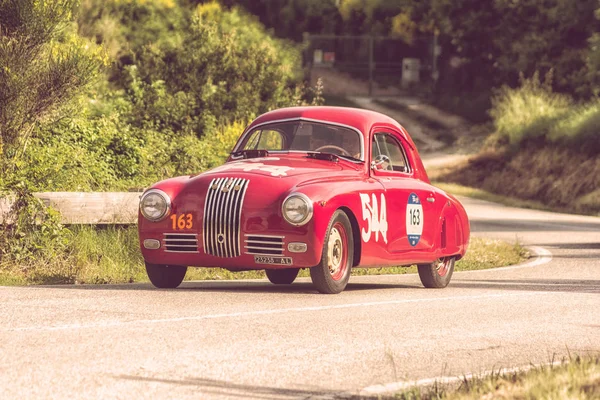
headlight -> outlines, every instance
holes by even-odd
[[[309,222],[313,214],[313,205],[311,200],[306,195],[299,193],[295,193],[288,196],[284,201],[282,205],[282,212],[286,221],[295,226],[301,226]]]
[[[143,216],[148,220],[156,222],[161,220],[167,216],[171,207],[171,202],[168,195],[159,189],[150,189],[142,195],[140,202],[140,210]]]

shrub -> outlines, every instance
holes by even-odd
[[[553,93],[549,82],[551,77],[547,75],[546,82],[541,83],[537,74],[530,79],[522,79],[522,86],[515,89],[504,87],[498,91],[493,100],[493,107],[490,113],[493,118],[496,129],[496,136],[491,140],[500,140],[505,139],[512,145],[516,147],[526,140],[538,138],[542,141],[558,143],[582,150],[588,153],[597,153],[600,149],[598,142],[600,135],[600,102],[596,100],[587,104],[576,104],[568,95]]]
[[[555,124],[567,114],[573,103],[568,96],[551,92],[551,75],[547,75],[545,82],[541,83],[537,72],[532,78],[528,79],[521,78],[521,87],[514,89],[505,86],[498,90],[492,101],[492,107],[490,114],[494,120],[497,135],[508,138],[510,144],[517,145],[525,139],[533,137],[543,137],[547,135]]]
[[[67,105],[89,84],[94,80],[104,60],[100,50],[68,29],[76,0],[45,1],[25,0],[0,1],[0,165],[6,173],[14,171],[14,162],[19,160],[28,141],[38,124],[58,119],[68,114]]]
[[[600,101],[595,101],[588,104],[580,105],[569,110],[565,117],[554,125],[548,135],[549,139],[556,142],[561,141],[567,143],[571,146],[576,147],[586,152],[591,152],[600,153]]]
[[[25,182],[20,182],[9,186],[10,196],[8,196],[6,191],[0,192],[3,195],[12,200],[12,206],[6,214],[1,216],[2,223],[0,231],[0,267],[10,264],[16,265],[23,269],[27,269],[30,263],[49,260],[64,252],[69,244],[70,240],[70,234],[59,222],[60,217],[57,212],[44,206],[41,201],[34,197],[31,190]]]

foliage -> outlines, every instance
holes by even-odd
[[[298,42],[302,40],[304,32],[317,33],[338,33],[341,26],[342,18],[335,4],[335,0],[257,0],[221,0],[226,7],[241,6],[253,14],[258,16],[263,24],[272,29],[277,36],[290,39]]]
[[[596,31],[589,39],[590,50],[586,62],[587,60],[588,73],[587,77],[589,80],[593,95],[597,98],[600,94],[600,32]],[[600,5],[596,10],[595,15],[597,20],[600,20]]]
[[[38,124],[58,119],[67,113],[65,106],[87,85],[93,81],[104,60],[100,51],[73,33],[68,24],[72,19],[72,11],[76,4],[76,0],[40,1],[36,0],[0,0],[0,98],[0,161],[5,171],[14,171],[14,162],[19,159],[27,142]]]
[[[498,134],[507,138],[511,144],[516,145],[526,138],[536,135],[542,136],[567,113],[572,105],[570,98],[564,95],[553,93],[551,87],[551,75],[549,75],[545,82],[541,83],[537,73],[530,79],[522,79],[521,88],[515,89],[505,86],[498,91],[493,99],[490,114],[494,120],[496,128]]]
[[[321,87],[314,91],[301,86],[299,70],[300,49],[286,41],[274,39],[253,17],[238,9],[224,10],[217,2],[196,7],[185,1],[165,0],[148,2],[143,0],[83,0],[80,14],[75,16],[76,0],[0,0],[0,162],[5,172],[0,177],[2,196],[13,196],[16,200],[0,235],[0,275],[4,276],[7,268],[15,269],[27,282],[75,282],[78,278],[90,282],[107,282],[139,279],[138,270],[109,275],[115,265],[106,252],[119,253],[99,236],[95,247],[86,241],[94,236],[88,230],[77,231],[74,237],[60,226],[57,214],[44,208],[30,192],[37,191],[87,191],[140,189],[167,177],[201,172],[222,163],[247,123],[258,114],[277,107],[322,101]],[[127,250],[133,252],[138,243],[127,235]],[[104,76],[99,74],[102,64],[111,63]],[[90,264],[98,274],[85,272]],[[117,265],[131,256],[123,254]]]
[[[193,8],[171,2],[132,1],[123,3],[119,1],[99,2],[86,2],[88,14],[80,19],[80,30],[112,48],[114,43],[125,38],[126,46],[119,46],[112,51],[120,62],[114,64],[111,73],[112,88],[99,94],[97,101],[109,103],[116,99],[129,106],[123,113],[126,122],[137,128],[156,130],[168,134],[195,134],[200,137],[211,131],[219,123],[250,119],[270,109],[290,104],[295,87],[299,80],[299,50],[290,43],[272,38],[253,17],[238,9],[225,10],[217,3],[213,2]]]
[[[498,0],[492,1],[466,0],[354,0],[333,1],[302,0],[286,1],[254,0],[225,0],[226,6],[241,5],[256,15],[280,37],[301,41],[303,32],[317,34],[328,33],[362,35],[388,35],[401,38],[410,43],[421,37],[428,37],[424,46],[430,45],[431,37],[436,34],[443,49],[438,64],[441,74],[435,86],[434,100],[439,104],[479,122],[486,119],[486,111],[490,105],[489,99],[492,89],[504,85],[515,87],[519,81],[519,75],[531,76],[537,71],[543,75],[552,69],[554,73],[553,89],[580,99],[588,99],[600,93],[600,22],[593,14],[600,6],[597,0]],[[375,46],[375,59],[398,62],[406,55],[406,51],[392,50],[385,46]],[[454,100],[467,98],[469,105]]]
[[[25,181],[36,191],[55,190],[115,190],[140,189],[166,177],[200,172],[223,162],[244,127],[256,115],[277,107],[322,102],[322,88],[305,88],[299,81],[299,49],[290,43],[272,38],[253,17],[238,9],[225,10],[216,2],[195,7],[169,0],[150,2],[139,0],[83,0],[77,30],[107,49],[113,61],[104,79],[91,86],[56,118],[42,120],[30,128],[30,136],[14,163],[14,180]],[[76,36],[72,29],[62,32],[72,38]]]
[[[9,187],[12,206],[1,218],[3,224],[0,233],[0,270],[3,265],[14,264],[19,265],[23,269],[27,269],[30,262],[51,259],[63,253],[68,245],[70,240],[69,232],[60,224],[60,217],[57,212],[44,206],[41,201],[34,197],[30,189],[25,182],[19,182]]]
[[[569,96],[553,92],[551,84],[551,74],[547,75],[545,82],[541,83],[537,72],[532,78],[528,79],[521,78],[521,87],[514,89],[505,86],[498,91],[493,99],[493,106],[490,113],[493,118],[496,129],[495,141],[506,137],[509,144],[516,146],[528,139],[539,138],[548,142],[556,142],[565,144],[590,154],[597,154],[600,150],[598,143],[600,136],[597,126],[600,121],[600,102],[596,101],[585,104],[576,104]]]

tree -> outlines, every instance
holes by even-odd
[[[93,80],[102,64],[101,52],[69,30],[77,0],[0,0],[0,161],[5,171],[13,169],[15,163],[22,154],[28,140],[39,123],[55,120],[65,115],[65,106]]]
[[[553,68],[555,78],[554,85],[556,89],[585,97],[590,95],[589,85],[586,81],[586,58],[588,50],[588,39],[600,26],[594,18],[594,11],[598,5],[597,0],[498,0],[490,1],[468,0],[427,0],[422,4],[427,6],[415,7],[415,20],[430,20],[443,36],[445,45],[444,54],[460,59],[462,67],[455,74],[466,72],[464,81],[454,76],[445,76],[459,87],[478,90],[505,84],[517,85],[520,73],[530,76],[537,71],[543,74]]]

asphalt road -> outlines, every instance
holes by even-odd
[[[191,282],[176,290],[156,290],[146,284],[112,286],[0,287],[0,398],[253,398],[260,399],[329,398],[346,394],[379,394],[398,386],[394,383],[549,362],[570,354],[600,353],[600,218],[563,215],[509,208],[481,201],[464,199],[476,235],[507,239],[538,247],[537,251],[544,255],[528,265],[496,270],[456,273],[449,287],[442,290],[423,289],[416,275],[353,277],[347,290],[339,295],[318,295],[306,280],[287,287],[276,287],[264,281]]]

